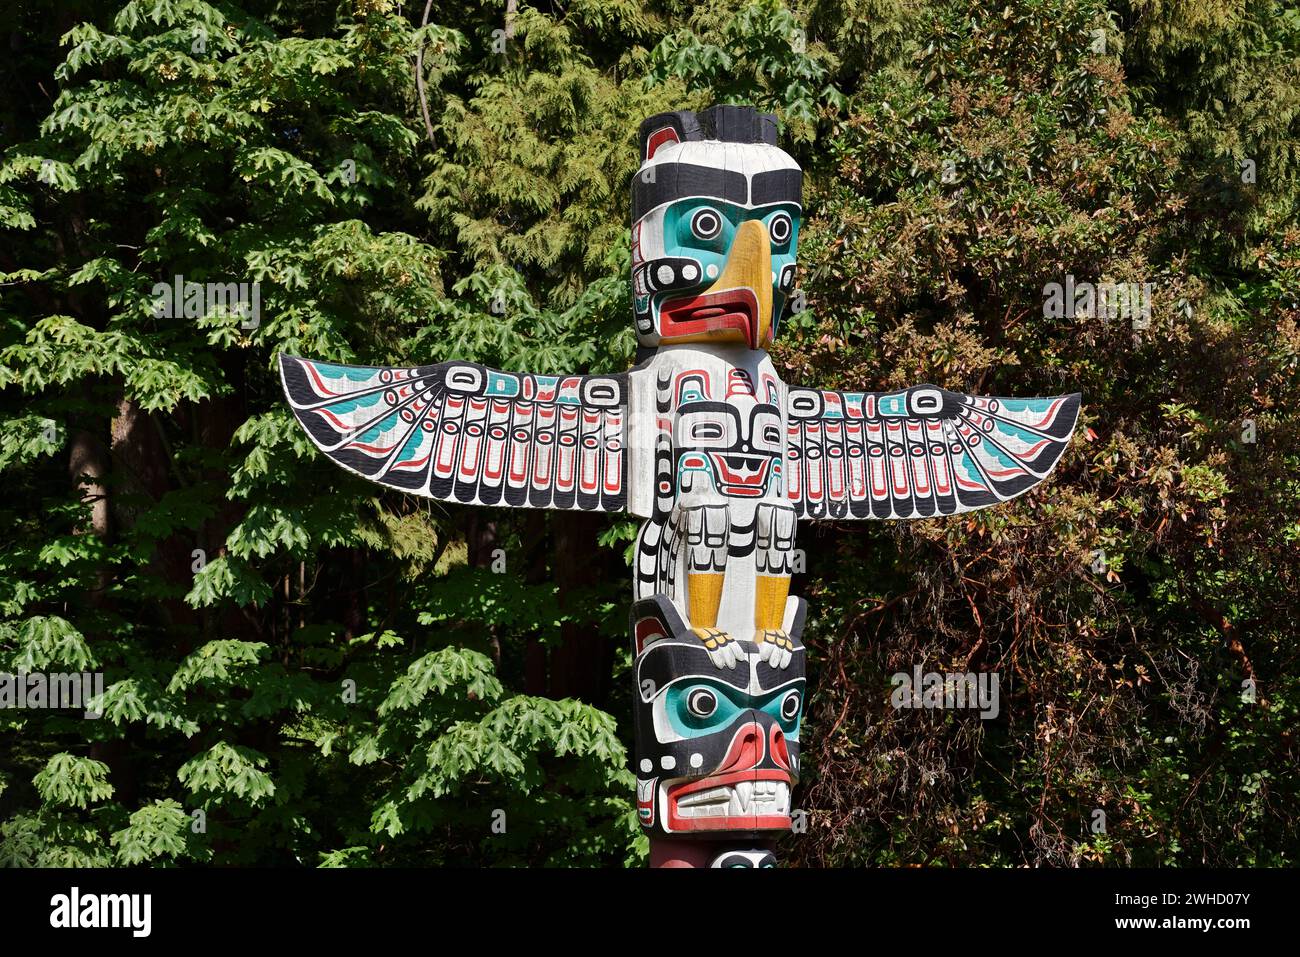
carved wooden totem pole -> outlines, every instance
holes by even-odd
[[[699,114],[683,111],[653,116],[640,126],[641,167],[632,182],[632,273],[634,317],[644,359],[627,373],[551,376],[503,372],[456,360],[412,369],[346,366],[281,355],[281,373],[291,408],[314,443],[336,463],[368,479],[412,493],[465,504],[626,512],[646,518],[637,542],[631,629],[635,653],[637,810],[650,838],[654,866],[772,867],[774,839],[790,829],[804,696],[803,600],[788,596],[797,520],[916,519],[983,508],[1019,495],[1046,477],[1066,447],[1078,416],[1079,395],[1032,399],[979,398],[924,385],[889,393],[824,391],[787,386],[765,353],[793,291],[802,202],[802,170],[776,143],[776,118],[748,107],[716,106]]]

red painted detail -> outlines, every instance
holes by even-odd
[[[732,455],[725,453],[709,452],[709,457],[713,463],[716,485],[723,494],[744,497],[755,497],[762,495],[773,460],[770,456]],[[727,459],[745,459],[746,470],[733,469],[727,462]]]
[[[733,369],[728,373],[727,396],[738,395],[755,396],[755,390],[747,370],[741,369]]]
[[[645,618],[637,621],[634,631],[638,655],[649,643],[667,637],[660,622],[654,618]]]
[[[329,388],[312,363],[299,360],[302,366],[304,366],[312,378],[314,387],[323,395],[329,396],[348,395],[348,391],[335,391]]]
[[[695,296],[679,297],[665,301],[661,308],[660,335],[664,340],[722,330],[740,331],[751,349],[759,348],[757,328],[758,318],[758,302],[753,290],[741,288],[707,293]]]
[[[392,470],[405,469],[416,469],[420,468],[431,459],[431,453],[420,458],[407,460],[396,463],[392,466]]]
[[[774,762],[786,770],[792,772],[792,768],[785,736],[781,728],[774,724],[770,727],[769,736],[769,752]]]
[[[663,127],[652,133],[647,140],[646,155],[645,160],[653,158],[657,150],[668,144],[680,142],[675,128],[669,127]]]
[[[792,826],[789,814],[746,814],[699,818],[678,816],[678,800],[691,794],[722,785],[733,785],[743,782],[772,781],[791,783],[789,772],[773,769],[754,769],[710,776],[668,786],[667,828],[670,832],[713,831],[787,830]]]

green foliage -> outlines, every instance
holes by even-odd
[[[786,135],[797,141],[812,139],[819,110],[840,110],[846,100],[829,82],[834,59],[823,45],[810,46],[804,22],[780,0],[762,0],[738,6],[730,3],[710,3],[696,9],[689,26],[663,37],[650,56],[650,78],[657,83],[680,77],[691,91],[707,91],[711,101],[751,104],[778,111],[786,125]]]
[[[803,744],[808,834],[786,843],[786,860],[828,864],[1295,864],[1295,730],[1300,699],[1292,622],[1300,537],[1298,128],[1300,15],[1271,3],[928,0],[580,1],[563,5],[446,4],[423,29],[412,5],[366,0],[336,5],[95,0],[70,7],[31,0],[7,21],[11,69],[0,102],[0,454],[0,671],[102,671],[101,719],[66,711],[0,711],[0,865],[602,865],[643,863],[646,847],[632,813],[626,600],[632,521],[447,507],[378,490],[320,458],[284,409],[274,359],[279,352],[366,363],[468,359],[538,373],[625,369],[634,352],[628,288],[627,188],[639,120],[659,110],[748,101],[776,111],[807,176],[801,283],[811,308],[789,319],[776,357],[788,382],[880,389],[928,381],[987,394],[1085,393],[1081,431],[1054,481],[1006,508],[930,523],[805,527],[811,695]],[[998,670],[1002,680],[999,719],[891,710],[888,676],[920,662],[927,670]],[[1044,288],[1069,274],[1081,281],[1152,282],[1151,323],[1043,315]],[[224,299],[158,309],[176,276],[193,283],[259,283],[255,322]],[[428,125],[412,73],[422,49]],[[1107,812],[1107,834],[1089,831],[1093,809]]]
[[[104,763],[62,752],[53,756],[44,769],[35,776],[33,782],[42,799],[48,804],[69,806],[85,809],[89,804],[97,802],[112,795],[113,789],[107,780],[109,769]]]
[[[159,864],[185,857],[197,856],[189,845],[188,836],[192,831],[191,820],[178,802],[169,799],[156,801],[152,804],[142,807],[131,815],[129,825],[111,836],[110,844],[117,849],[117,861],[124,865]]]
[[[32,672],[44,670],[81,671],[95,667],[97,663],[94,653],[81,633],[65,619],[55,616],[32,616],[16,626],[9,624],[0,625],[12,634],[14,653],[6,663],[7,668],[15,672],[22,671]]]
[[[626,756],[614,722],[595,705],[526,691],[513,663],[526,644],[607,618],[610,600],[576,592],[561,611],[554,586],[528,584],[536,603],[513,605],[509,592],[478,590],[476,608],[453,605],[464,577],[466,515],[383,496],[324,465],[282,408],[272,356],[281,351],[356,361],[427,361],[453,355],[541,372],[615,365],[629,358],[624,192],[635,120],[671,100],[609,77],[582,44],[598,35],[653,35],[636,5],[581,8],[568,24],[524,9],[508,63],[482,47],[500,11],[470,8],[423,29],[385,0],[291,14],[269,4],[175,3],[90,3],[80,23],[34,7],[13,39],[31,73],[4,101],[19,133],[0,161],[0,219],[22,260],[0,266],[0,388],[5,389],[0,462],[15,498],[3,507],[8,539],[0,554],[0,650],[6,669],[103,671],[102,719],[77,721],[60,712],[6,712],[4,808],[7,863],[260,863],[621,862],[640,852],[626,796]],[[158,294],[178,276],[191,283],[259,283],[260,315],[205,300],[167,312]],[[410,64],[420,46],[441,147],[429,151]],[[507,176],[497,133],[525,132]],[[511,823],[499,841],[489,828],[498,807]],[[39,81],[55,92],[53,105],[29,97]]]
[[[869,74],[825,142],[833,174],[820,181],[801,253],[810,305],[780,357],[808,381],[886,388],[925,381],[994,396],[1082,391],[1086,408],[1073,449],[1047,488],[1000,509],[933,523],[825,532],[809,546],[815,683],[809,749],[820,766],[804,800],[814,808],[804,859],[828,862],[1280,865],[1296,860],[1295,779],[1279,772],[1293,748],[1288,727],[1300,693],[1291,620],[1296,571],[1297,457],[1296,274],[1286,267],[1300,242],[1292,177],[1278,158],[1296,147],[1298,129],[1285,97],[1266,110],[1249,107],[1259,90],[1295,84],[1294,11],[1192,4],[1205,23],[1184,30],[1186,4],[1136,5],[1132,16],[1083,0],[1004,4],[964,1],[927,5],[906,30],[900,61]],[[992,670],[1001,674],[1001,715],[996,721],[889,709],[889,675],[918,663],[930,671]],[[1150,317],[1049,317],[1043,309],[1048,283],[1151,282]],[[1232,158],[1247,140],[1272,171],[1246,183]],[[1207,111],[1222,119],[1219,148],[1208,145]],[[1091,832],[1096,809],[1108,816],[1105,835]],[[1253,703],[1241,702],[1244,680],[1257,689]]]

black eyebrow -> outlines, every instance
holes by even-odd
[[[766,696],[782,690],[798,690],[801,694],[805,692],[806,684],[806,679],[801,673],[793,676],[789,673],[790,669],[779,669],[771,667],[766,661],[758,664],[757,675],[761,694]]]
[[[740,413],[739,409],[723,401],[709,400],[692,401],[686,411],[693,414],[698,413],[715,413],[740,421]]]
[[[653,682],[655,694],[671,682],[688,678],[693,680],[712,679],[732,686],[743,692],[747,689],[750,677],[749,662],[743,662],[734,669],[719,669],[713,663],[708,653],[702,645],[691,645],[673,641],[660,641],[648,646],[637,663],[636,673],[638,684],[648,678]]]
[[[801,206],[802,196],[802,171],[798,169],[784,169],[757,173],[752,177],[752,194],[750,202],[753,206],[767,205],[778,202],[790,202]]]
[[[662,163],[647,167],[634,175],[632,187],[632,221],[636,222],[649,211],[665,203],[685,197],[701,196],[744,205],[747,199],[748,187],[745,174],[715,167],[684,163]],[[646,176],[653,173],[653,179],[647,183]]]

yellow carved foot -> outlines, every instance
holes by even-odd
[[[734,669],[739,661],[743,660],[744,655],[736,641],[727,633],[719,629],[711,627],[692,627],[692,631],[702,642],[715,666],[721,668],[725,667]]]
[[[785,630],[760,628],[755,632],[753,640],[758,645],[761,659],[768,662],[774,667],[783,669],[791,663],[794,646],[793,641]]]

